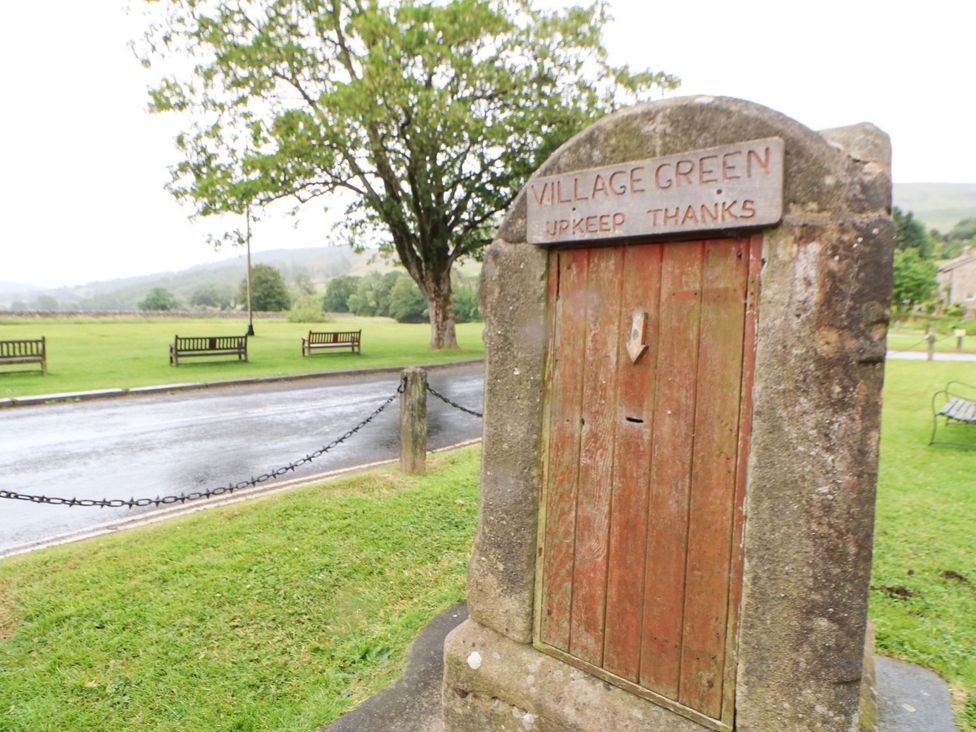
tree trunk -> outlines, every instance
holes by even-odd
[[[455,316],[450,274],[450,266],[446,272],[430,277],[424,284],[423,289],[427,300],[431,329],[431,335],[429,350],[459,350],[456,334]]]

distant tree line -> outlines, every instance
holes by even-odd
[[[296,297],[316,292],[307,273],[302,272],[297,275],[293,286],[294,296],[280,271],[271,265],[259,264],[252,267],[252,302],[254,310],[264,312],[278,312],[288,310]],[[236,294],[230,287],[207,284],[196,288],[188,300],[190,309],[207,310],[247,309],[247,282],[246,277],[240,281]],[[152,287],[138,304],[139,309],[145,311],[168,311],[181,309],[184,305],[172,292],[163,287]]]
[[[403,271],[375,272],[363,276],[341,275],[329,280],[324,296],[317,294],[316,287],[307,273],[299,272],[290,284],[274,266],[260,264],[253,267],[251,273],[251,293],[254,311],[277,312],[290,310],[289,319],[305,322],[324,320],[326,312],[349,313],[362,316],[384,316],[406,323],[429,322],[428,301],[412,278]],[[192,309],[245,309],[247,302],[247,282],[245,278],[240,281],[236,294],[215,285],[201,286],[193,292],[189,304]],[[476,280],[456,275],[454,286],[456,316],[458,323],[481,320],[478,308]],[[166,288],[154,286],[137,306],[145,311],[167,311],[180,309],[182,305],[178,298]]]
[[[976,216],[959,221],[947,234],[943,235],[933,229],[932,234],[935,238],[939,249],[938,255],[940,258],[951,259],[959,256],[968,248],[976,245]]]
[[[173,274],[142,278],[138,281],[125,281],[98,283],[94,286],[63,287],[55,290],[26,293],[13,297],[0,291],[0,310],[59,312],[113,312],[138,310],[141,304],[148,310],[167,307],[171,310],[222,311],[246,309],[246,299],[241,293],[240,283],[243,278],[243,268],[234,263],[225,264],[215,268],[196,268]],[[319,311],[324,284],[329,278],[348,272],[353,263],[350,255],[324,250],[327,254],[314,259],[290,261],[283,257],[284,263],[273,267],[283,276],[289,301],[292,307],[302,298],[311,297]],[[175,302],[160,298],[160,293],[149,294],[157,288],[167,292]]]
[[[409,275],[400,271],[392,271],[383,274],[373,273],[364,276],[342,275],[329,281],[321,306],[325,312],[348,313],[363,316],[384,316],[393,318],[400,322],[428,322],[429,314],[427,301],[420,289]],[[480,320],[475,283],[469,279],[458,277],[453,287],[456,322],[467,322]]]

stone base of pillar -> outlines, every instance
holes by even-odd
[[[446,732],[527,732],[593,732],[598,729],[619,732],[703,732],[706,728],[642,698],[617,688],[525,644],[518,643],[469,619],[452,631],[445,641],[445,677],[443,709]]]

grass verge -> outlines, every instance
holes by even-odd
[[[433,470],[425,476],[404,476],[392,467],[86,542],[0,561],[0,613],[8,634],[0,635],[0,728],[8,732],[54,730],[309,730],[333,720],[401,673],[410,641],[437,612],[463,599],[464,579],[476,512],[479,451],[471,448],[432,457]]]
[[[482,323],[458,324],[457,331],[461,351],[427,351],[431,329],[425,324],[400,324],[388,318],[339,317],[328,323],[293,323],[278,319],[258,320],[255,324],[256,336],[248,342],[248,363],[225,357],[212,359],[193,358],[177,367],[168,366],[168,348],[175,335],[236,335],[246,331],[246,320],[208,319],[6,319],[0,322],[0,340],[47,337],[48,375],[41,375],[36,365],[27,366],[34,372],[10,373],[11,367],[0,367],[0,398],[31,395],[190,382],[200,382],[354,369],[406,366],[421,363],[444,363],[483,356]],[[362,352],[358,355],[346,351],[301,357],[300,339],[310,330],[362,330]]]
[[[890,361],[887,365],[870,615],[876,624],[878,651],[933,669],[954,687],[958,721],[965,730],[976,730],[976,539],[976,449],[928,445],[932,424],[931,395],[951,379],[976,384],[976,363]],[[956,433],[976,446],[976,427],[961,427]]]

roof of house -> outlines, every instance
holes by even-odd
[[[976,252],[968,252],[940,266],[937,270],[941,273],[951,271],[967,264],[976,263]]]

